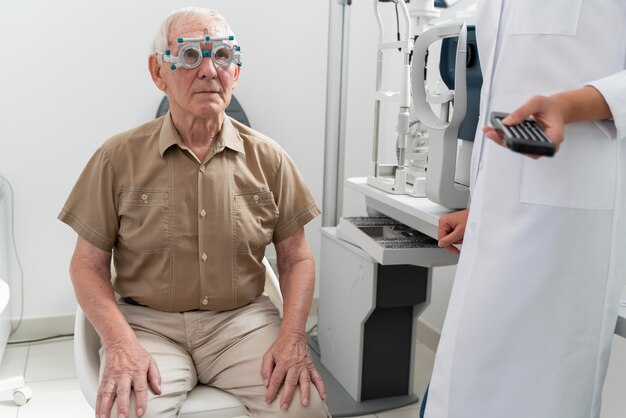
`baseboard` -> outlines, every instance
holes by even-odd
[[[417,329],[417,339],[423,344],[427,347],[434,352],[436,353],[440,338],[440,331],[434,328],[427,323],[418,318]]]
[[[31,340],[49,337],[58,335],[73,334],[74,330],[75,314],[39,317],[34,317],[24,318],[18,329],[9,337],[9,342]],[[12,320],[12,328],[17,325],[18,320]]]

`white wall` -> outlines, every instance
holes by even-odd
[[[110,136],[153,118],[162,95],[153,85],[146,69],[150,43],[161,21],[170,12],[183,6],[198,5],[215,8],[228,19],[242,47],[244,66],[235,94],[244,108],[253,127],[277,140],[295,160],[321,207],[322,201],[322,175],[325,119],[326,49],[328,38],[328,2],[299,0],[125,1],[63,0],[1,0],[0,5],[0,49],[4,57],[0,72],[0,171],[15,188],[15,235],[24,270],[25,290],[24,318],[72,314],[76,305],[67,270],[76,236],[70,228],[58,221],[56,217],[85,163],[98,146]],[[306,230],[317,259],[319,254],[320,222],[318,218]],[[14,319],[19,308],[16,296],[12,302]],[[12,276],[17,276],[16,267],[12,265]]]

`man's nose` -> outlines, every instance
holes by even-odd
[[[207,78],[212,79],[216,77],[217,73],[213,60],[209,57],[204,57],[201,62],[198,68],[198,77],[203,78]]]

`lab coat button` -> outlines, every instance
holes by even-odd
[[[479,167],[479,170],[482,170],[484,167],[484,163],[485,162],[481,161],[479,163],[478,169]]]
[[[473,221],[470,225],[470,229],[473,231],[477,230],[476,229],[476,223],[474,222]]]

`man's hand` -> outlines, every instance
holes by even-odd
[[[469,213],[469,209],[459,211],[444,215],[439,220],[439,226],[438,230],[439,246],[447,249],[455,254],[459,255],[461,251],[452,245],[455,244],[462,244],[467,221]]]
[[[557,152],[564,138],[564,127],[566,119],[565,104],[558,95],[549,97],[539,96],[535,96],[509,115],[509,116],[501,121],[505,124],[512,125],[520,123],[531,116],[541,127],[556,146]],[[504,146],[503,133],[490,126],[484,126],[483,131],[487,137]],[[534,159],[540,158],[540,156],[534,155],[526,155]]]
[[[310,398],[310,383],[313,382],[322,399],[326,400],[326,394],[324,384],[312,361],[304,332],[288,331],[280,334],[274,343],[264,355],[261,369],[261,373],[266,389],[265,401],[270,405],[276,398],[280,387],[284,385],[280,404],[281,410],[286,411],[291,403],[296,387],[300,386],[302,406],[308,406]]]
[[[131,389],[135,392],[135,414],[141,417],[146,410],[148,398],[148,382],[153,392],[160,394],[161,377],[156,363],[150,354],[136,341],[122,341],[105,347],[106,360],[101,382],[98,392],[96,404],[96,417],[102,417],[109,418],[113,403],[117,399],[118,418],[125,418],[129,416]]]

